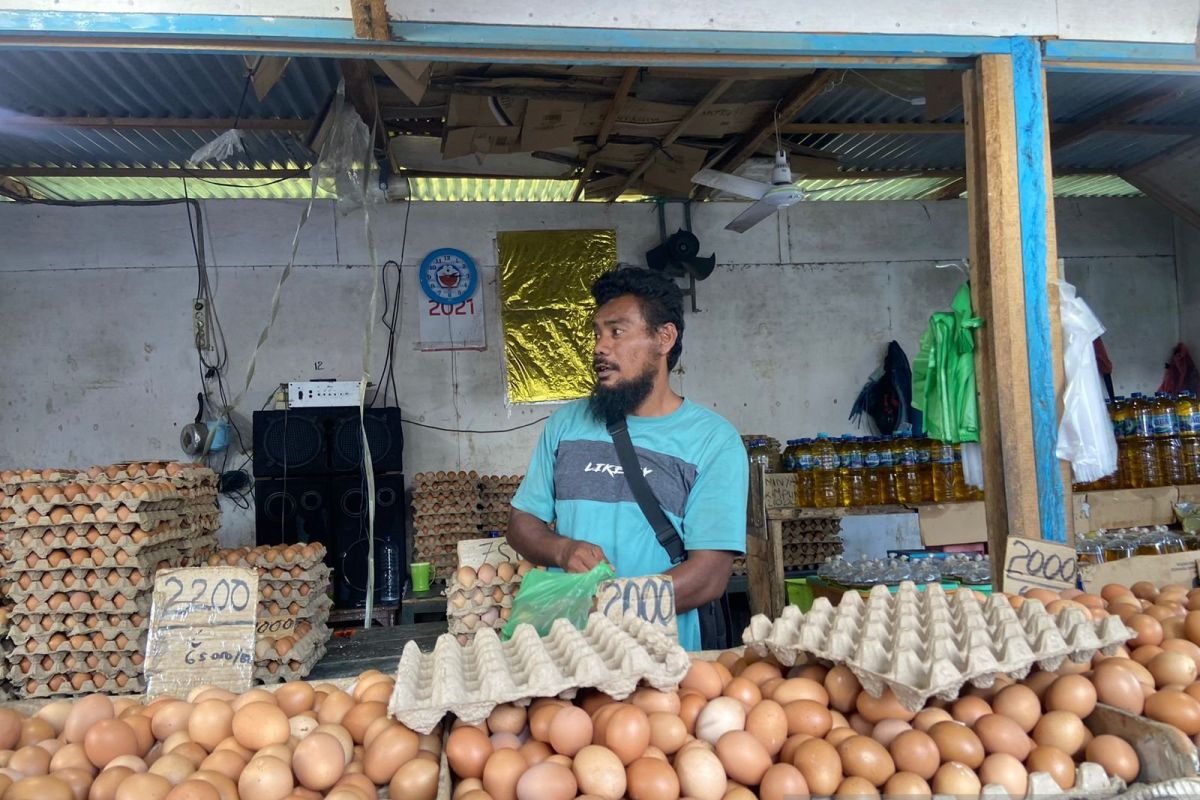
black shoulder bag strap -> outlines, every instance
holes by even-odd
[[[655,533],[658,540],[670,558],[672,565],[678,565],[686,559],[686,551],[680,536],[663,511],[653,491],[643,473],[628,430],[627,420],[623,417],[608,422],[608,431],[612,437],[622,469],[628,484],[639,506]]]
[[[686,560],[686,550],[678,532],[668,519],[644,475],[629,433],[626,417],[622,417],[608,421],[607,428],[613,441],[623,473],[639,507],[654,531],[658,540],[670,558],[672,565],[677,565]],[[705,649],[725,649],[732,646],[730,634],[731,620],[727,595],[723,594],[721,598],[712,601],[697,609],[700,623],[701,643]]]

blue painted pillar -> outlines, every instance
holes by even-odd
[[[1055,453],[1058,423],[1055,388],[1056,356],[1052,342],[1051,315],[1059,314],[1058,307],[1050,308],[1048,292],[1050,261],[1055,250],[1052,218],[1049,213],[1053,190],[1049,179],[1045,100],[1040,44],[1031,38],[1015,37],[1011,40],[1016,129],[1023,275],[1033,440],[1042,539],[1065,542],[1068,526],[1062,473]]]

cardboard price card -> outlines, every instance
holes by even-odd
[[[617,623],[627,615],[636,616],[660,627],[672,636],[677,636],[677,627],[673,583],[672,578],[666,575],[653,575],[634,578],[622,578],[606,581],[600,584],[595,595],[595,610]]]
[[[1178,584],[1189,587],[1196,583],[1198,561],[1196,552],[1179,553],[1147,556],[1136,556],[1115,561],[1086,565],[1080,570],[1084,591],[1098,593],[1107,583],[1117,583],[1128,586],[1141,581],[1148,581],[1159,587],[1169,584]]]
[[[195,686],[208,685],[238,692],[246,691],[251,684],[255,658],[256,615],[259,598],[257,570],[222,566],[160,570],[155,575],[145,666],[146,694],[151,698],[166,694],[182,697]]]
[[[1042,540],[1010,536],[1007,540],[1002,582],[1003,591],[1009,593],[1020,593],[1023,589],[1036,588],[1058,591],[1075,588],[1078,573],[1075,547]]]
[[[479,539],[465,540],[457,543],[458,566],[468,566],[476,569],[486,563],[496,565],[506,562],[516,563],[522,560],[521,556],[509,545],[504,537],[491,537]]]

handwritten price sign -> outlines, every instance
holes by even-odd
[[[457,543],[458,562],[460,566],[466,566],[477,568],[485,563],[495,565],[505,562],[517,563],[522,560],[520,555],[509,545],[504,537],[485,538],[461,541]]]
[[[672,636],[677,636],[677,626],[673,582],[668,575],[652,575],[635,578],[617,579],[601,583],[596,592],[595,610],[616,622],[628,615],[636,616],[662,628]]]
[[[1056,591],[1076,587],[1078,569],[1074,547],[1047,541],[1010,536],[1007,541],[1003,579],[1003,592],[1018,593],[1027,588],[1041,588]]]
[[[145,667],[148,698],[166,694],[185,696],[190,689],[200,685],[209,685],[237,692],[249,689],[254,667],[256,613],[259,595],[257,571],[230,567],[206,567],[160,570],[155,577]]]

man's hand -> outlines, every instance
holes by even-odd
[[[598,546],[588,542],[568,538],[564,538],[556,559],[556,565],[568,573],[583,573],[588,572],[602,562],[607,561],[603,550]]]

